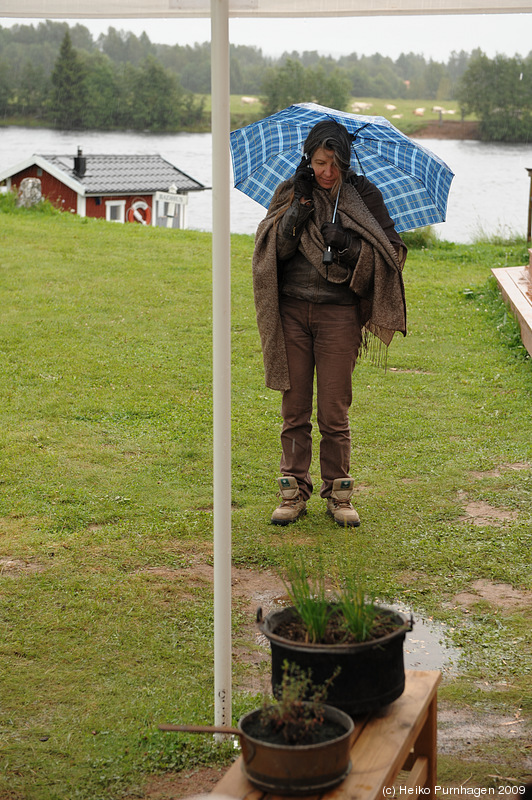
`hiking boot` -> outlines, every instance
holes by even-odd
[[[306,501],[301,498],[298,484],[296,480],[293,476],[282,476],[277,479],[280,490],[278,494],[282,499],[281,503],[275,510],[271,518],[271,523],[277,525],[286,525],[296,521],[306,513]]]
[[[353,507],[350,501],[354,491],[354,480],[351,478],[339,478],[334,480],[331,495],[327,501],[327,508],[326,513],[332,516],[338,525],[345,527],[356,527],[360,525],[360,519],[358,513]]]

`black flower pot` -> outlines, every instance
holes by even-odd
[[[280,625],[295,618],[297,614],[295,608],[290,607],[277,611],[270,612],[264,619],[260,608],[257,615],[259,630],[270,640],[272,663],[272,691],[276,696],[282,680],[284,661],[295,664],[302,670],[310,670],[314,685],[322,685],[332,676],[338,666],[341,670],[330,687],[327,696],[327,704],[339,709],[354,717],[373,712],[397,699],[404,691],[405,677],[403,649],[406,632],[412,629],[412,621],[399,612],[388,609],[381,609],[382,613],[390,618],[391,632],[379,638],[352,644],[314,644],[298,642],[280,636],[277,631]]]

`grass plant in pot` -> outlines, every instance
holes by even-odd
[[[251,711],[240,719],[243,770],[251,782],[259,789],[277,794],[296,795],[309,795],[328,790],[342,781],[351,769],[350,752],[354,728],[353,720],[346,714],[324,702],[337,676],[338,670],[321,686],[315,686],[309,673],[285,662],[282,667],[277,696],[273,702],[266,700],[261,708]]]
[[[365,578],[344,553],[336,569],[326,569],[321,554],[312,566],[304,551],[287,550],[285,573],[282,577],[291,605],[271,612],[264,619],[260,608],[256,614],[260,631],[270,641],[272,662],[272,687],[275,696],[280,689],[284,661],[295,664],[301,669],[310,670],[315,683],[325,683],[339,667],[340,671],[328,694],[328,704],[340,709],[354,717],[373,712],[397,699],[404,692],[405,678],[403,650],[406,633],[412,629],[412,620],[401,613],[377,604],[374,598],[367,592]],[[331,590],[326,589],[325,575],[332,571]]]

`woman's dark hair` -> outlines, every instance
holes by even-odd
[[[332,119],[321,121],[314,126],[308,134],[304,144],[304,153],[311,157],[315,150],[321,147],[328,150],[332,150],[335,154],[338,168],[339,168],[344,179],[350,166],[353,137],[344,126]]]
[[[339,177],[337,182],[330,191],[333,197],[337,195],[350,167],[351,152],[354,136],[348,132],[346,128],[331,118],[319,122],[310,130],[304,143],[304,153],[310,160],[316,150],[321,147],[334,153],[334,163],[339,171]],[[288,200],[280,206],[270,206],[270,211],[276,211],[275,223],[276,223],[291,204],[294,196],[293,191]],[[354,174],[350,173],[350,182]]]

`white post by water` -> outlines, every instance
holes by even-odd
[[[230,320],[231,302],[230,267],[230,117],[228,0],[211,0],[211,65],[212,119],[212,188],[213,234],[212,238],[213,310],[213,387],[214,463],[214,663],[215,725],[231,725],[232,696],[231,687],[231,367],[231,335]]]

